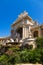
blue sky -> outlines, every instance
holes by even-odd
[[[40,24],[43,23],[43,0],[0,0],[0,37],[9,36],[10,35],[11,25],[16,19],[20,13],[24,11],[25,9],[29,14],[28,15],[32,17],[33,20],[37,20]]]

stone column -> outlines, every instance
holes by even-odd
[[[23,26],[22,34],[22,38],[25,39],[25,26]]]
[[[38,36],[41,37],[41,28],[39,26],[38,32]]]
[[[29,27],[29,33],[28,37],[31,38],[32,36],[31,30],[30,29],[30,25]]]
[[[25,25],[25,31],[24,35],[25,33],[25,38],[27,38],[27,29]]]
[[[29,35],[29,26],[27,26],[26,29],[26,35],[27,39],[29,37],[28,33]]]

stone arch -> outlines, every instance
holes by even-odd
[[[33,36],[36,37],[38,37],[38,31],[37,30],[33,32]]]
[[[22,37],[22,27],[18,27],[16,30],[16,34],[17,32],[20,36],[21,39]]]

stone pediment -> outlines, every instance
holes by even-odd
[[[31,17],[29,15],[28,17],[28,12],[25,11],[19,15],[18,18],[12,25],[13,26],[18,23],[22,21],[24,19],[25,20],[29,20],[29,22],[33,23],[33,21]]]

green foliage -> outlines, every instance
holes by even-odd
[[[41,54],[41,63],[43,63],[43,49],[40,50]]]
[[[32,50],[28,51],[30,50],[25,49],[24,50],[16,52],[12,52],[14,53],[11,55],[5,55],[5,54],[0,57],[0,62],[4,64],[2,65],[5,65],[9,63],[9,64],[22,63],[38,63],[36,62],[41,63],[43,63],[43,50],[38,49]]]
[[[41,55],[39,51],[40,50],[34,50],[30,52],[29,53],[29,62],[34,63],[38,63],[36,62],[40,63],[40,59]]]
[[[29,59],[28,58],[28,52],[26,48],[25,50],[24,50],[20,53],[21,63],[24,63],[22,62],[27,63]]]
[[[41,62],[40,58],[41,60],[41,54],[39,50],[32,50],[28,51],[22,51],[20,55],[21,61],[23,63],[37,63],[35,62],[41,63],[40,60]]]
[[[0,64],[5,65],[6,64],[8,59],[7,55],[3,54],[4,55],[0,56]]]
[[[43,48],[43,37],[40,37],[36,39],[37,48]]]
[[[1,57],[0,55],[0,63],[2,61],[6,61],[8,58],[4,53]]]
[[[32,46],[28,47],[28,45],[24,47],[20,48],[19,47],[16,47],[16,46],[14,47],[15,46],[8,48],[8,50],[6,51],[7,52],[7,54],[6,53],[3,53],[2,55],[0,55],[0,65],[14,65],[15,63],[43,63],[43,37],[40,38],[37,38],[36,43],[37,44],[37,48],[33,50],[31,49],[32,48]],[[8,52],[8,51],[10,51]],[[11,52],[9,53],[9,52]]]

